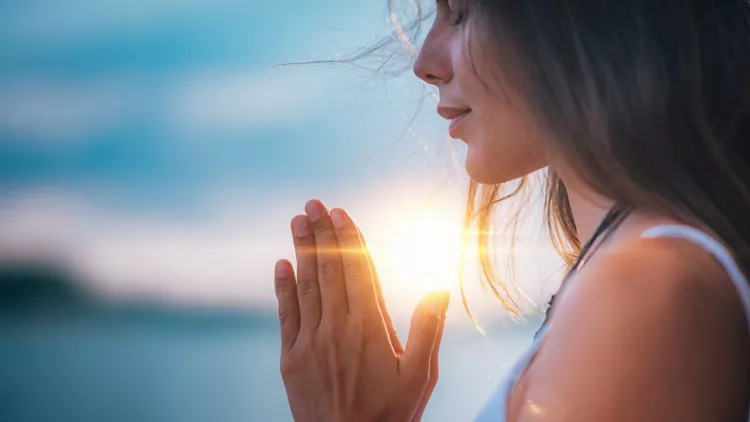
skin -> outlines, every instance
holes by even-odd
[[[306,203],[306,214],[293,218],[292,225],[298,268],[296,276],[287,260],[277,262],[275,281],[282,335],[281,370],[295,421],[419,421],[436,383],[439,347],[449,297],[444,293],[436,293],[424,299],[414,314],[407,346],[403,347],[392,324],[383,300],[379,282],[360,232],[347,213],[339,209],[329,212],[319,200]]]
[[[644,228],[676,222],[636,209],[557,297],[548,332],[539,350],[511,393],[507,411],[510,422],[553,421],[645,421],[739,421],[747,419],[750,373],[748,324],[735,287],[721,265],[703,249],[683,240],[641,238]],[[356,224],[341,210],[328,211],[319,200],[308,201],[305,215],[296,216],[291,224],[297,257],[297,275],[287,260],[278,261],[275,280],[282,334],[281,369],[293,415],[298,422],[363,421],[419,421],[438,378],[438,355],[448,297],[441,294],[429,297],[416,309],[406,349],[398,340],[383,300],[374,266]],[[549,139],[537,128],[523,103],[523,96],[506,85],[500,98],[487,90],[484,81],[490,79],[498,67],[483,55],[466,53],[482,48],[482,27],[473,16],[462,16],[463,1],[439,1],[436,19],[415,65],[416,76],[440,89],[440,105],[470,111],[457,132],[468,147],[466,167],[471,177],[483,183],[502,183],[548,166],[565,180],[580,239],[588,239],[614,201],[595,194],[566,164],[550,160]],[[334,227],[331,215],[341,217],[341,227]]]
[[[501,183],[521,177],[540,169],[548,164],[543,135],[531,118],[520,93],[512,85],[496,86],[495,79],[505,80],[494,68],[477,61],[484,56],[480,51],[482,35],[470,26],[474,19],[468,16],[462,17],[461,5],[453,6],[457,9],[453,12],[445,1],[439,1],[435,22],[423,45],[414,67],[414,73],[422,80],[438,88],[440,95],[439,107],[471,109],[470,113],[464,118],[457,136],[469,145],[465,166],[471,178],[481,183]],[[478,66],[471,66],[471,57]]]

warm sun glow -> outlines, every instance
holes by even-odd
[[[461,249],[461,222],[457,217],[430,212],[415,216],[388,228],[389,232],[383,239],[382,247],[374,248],[372,252],[375,259],[384,284],[402,294],[421,295],[438,290],[451,290],[457,283]]]

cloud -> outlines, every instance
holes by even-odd
[[[309,68],[291,72],[278,69],[261,74],[253,69],[214,69],[177,76],[171,84],[160,86],[158,95],[142,76],[126,74],[83,81],[71,78],[12,78],[0,83],[0,132],[7,140],[34,141],[44,144],[66,144],[85,142],[112,129],[132,124],[145,115],[165,126],[167,133],[187,140],[191,135],[247,133],[282,124],[291,124],[322,115],[332,99],[342,97],[331,93],[335,72],[311,72]]]
[[[292,72],[281,69],[273,69],[261,74],[252,70],[224,72],[218,71],[187,76],[176,82],[172,89],[167,108],[167,119],[176,130],[188,133],[204,132],[246,132],[263,129],[284,123],[292,123],[322,114],[331,95],[328,91],[332,79],[330,72],[322,78],[320,72],[311,73],[309,68]]]
[[[275,304],[272,273],[274,262],[281,257],[293,258],[294,253],[289,231],[289,219],[302,210],[305,199],[311,197],[304,191],[268,191],[216,194],[206,198],[210,206],[199,218],[180,218],[175,214],[149,215],[93,207],[84,195],[69,191],[30,191],[14,196],[6,194],[0,204],[0,259],[43,258],[58,260],[69,264],[84,282],[105,295],[117,298],[146,298],[168,303],[273,308]],[[322,195],[329,206],[344,206],[357,220],[366,236],[383,278],[383,290],[395,316],[407,318],[431,281],[414,279],[422,273],[413,268],[407,281],[395,273],[387,249],[402,229],[425,209],[422,199],[426,196],[423,186],[376,186],[365,191],[343,190]],[[530,297],[537,302],[556,286],[554,272],[560,265],[550,248],[540,247],[519,257],[519,281]],[[467,289],[473,309],[478,315],[489,311],[496,315],[499,306],[481,288],[469,264],[467,278]],[[450,202],[437,201],[432,209],[442,215],[446,224],[459,223],[460,209]]]
[[[6,141],[17,139],[24,142],[35,141],[45,144],[66,144],[83,142],[121,123],[131,117],[134,91],[133,79],[113,77],[96,81],[80,82],[64,79],[18,78],[4,81],[0,86],[0,134],[4,135]]]
[[[190,220],[164,216],[140,216],[135,213],[116,213],[91,206],[81,197],[70,192],[37,191],[6,198],[0,206],[0,257],[6,260],[25,259],[47,259],[64,262],[71,266],[83,281],[104,294],[115,297],[146,297],[168,302],[201,304],[270,305],[273,297],[272,269],[275,258],[288,255],[286,224],[267,224],[272,217],[262,210],[247,210],[241,219],[232,217],[233,213],[200,220]]]
[[[182,16],[193,16],[214,10],[217,2],[208,0],[161,0],[157,1],[137,0],[118,2],[109,1],[105,2],[89,0],[74,0],[65,2],[35,1],[24,2],[23,5],[3,10],[1,34],[6,38],[24,45],[53,41],[55,43],[74,42],[96,38],[127,35],[142,31],[148,27],[157,27],[166,22],[172,22]],[[231,4],[236,2],[224,1]]]

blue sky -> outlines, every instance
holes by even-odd
[[[326,181],[339,179],[345,169],[349,179],[366,179],[389,173],[403,166],[364,159],[357,162],[358,154],[379,152],[368,140],[392,138],[407,125],[395,120],[383,129],[384,116],[402,113],[401,106],[389,104],[384,87],[365,86],[365,74],[355,75],[351,68],[308,66],[291,69],[267,69],[275,63],[331,57],[341,50],[352,50],[368,43],[374,35],[384,35],[384,5],[374,1],[355,5],[350,2],[256,1],[163,0],[155,2],[137,1],[119,5],[80,0],[61,2],[32,2],[5,7],[0,38],[2,45],[2,142],[0,174],[4,183],[13,186],[36,182],[85,182],[94,178],[127,188],[168,184],[168,192],[195,190],[191,182],[232,182],[241,180],[268,183],[308,180]]]
[[[411,222],[430,214],[449,233],[459,226],[466,178],[450,157],[453,146],[461,164],[462,146],[446,139],[446,124],[434,114],[435,98],[408,72],[402,77],[373,81],[372,74],[346,65],[271,67],[279,63],[331,58],[342,52],[353,52],[388,34],[385,0],[312,2],[300,0],[135,0],[120,2],[30,0],[0,4],[0,211],[0,249],[6,256],[51,255],[70,263],[94,287],[115,297],[132,295],[184,303],[271,306],[270,270],[276,258],[292,256],[287,224],[309,198],[318,197],[331,205],[348,208],[376,244],[386,245]],[[408,309],[423,291],[407,291],[394,282],[385,288]]]

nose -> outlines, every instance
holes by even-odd
[[[414,74],[425,82],[436,86],[447,83],[452,79],[453,75],[448,45],[446,37],[440,37],[433,29],[426,38],[413,67]]]

